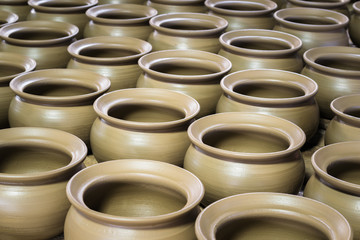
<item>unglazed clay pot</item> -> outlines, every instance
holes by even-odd
[[[354,10],[353,9],[353,14],[351,15],[349,27],[349,34],[352,41],[357,47],[360,47],[360,31],[359,27],[360,21],[360,1],[356,2],[352,5]]]
[[[28,5],[28,0],[0,0],[0,9],[5,11],[13,13],[17,15],[19,19],[17,20],[21,21],[25,21],[31,9],[31,7],[32,6]]]
[[[306,185],[304,192],[304,196],[320,201],[334,208],[344,215],[349,222],[354,232],[354,239],[360,239],[360,210],[358,207],[360,203],[360,151],[360,141],[354,141],[352,142],[344,142],[332,144],[319,149],[312,155],[312,163],[315,173],[309,180]]]
[[[176,0],[148,0],[146,3],[147,5],[156,9],[161,14],[180,12],[188,12],[201,13],[205,13],[207,12],[207,8],[204,4],[204,0],[184,0],[180,1]]]
[[[225,31],[229,31],[243,29],[274,29],[275,21],[272,16],[277,8],[277,4],[275,2],[268,0],[255,0],[251,1],[245,0],[234,1],[230,0],[206,0],[205,4],[209,10],[209,14],[218,16],[223,18],[228,21],[228,26]]]
[[[36,61],[32,59],[25,56],[13,53],[5,52],[0,52],[0,129],[9,127],[8,119],[8,115],[9,107],[11,100],[14,96],[13,92],[9,86],[10,81],[15,77],[23,73],[29,72],[35,69],[36,65]]]
[[[200,211],[199,204],[204,194],[204,188],[199,179],[189,172],[179,167],[170,164],[157,161],[130,159],[100,163],[85,169],[74,176],[69,182],[67,189],[67,195],[72,205],[66,218],[64,235],[65,239],[88,240],[102,240],[125,239],[173,240],[196,239],[194,228],[196,218]]]
[[[224,56],[232,62],[232,67],[231,72],[242,70],[263,68],[270,69],[278,69],[296,72],[300,72],[303,67],[303,62],[301,57],[298,53],[302,45],[302,43],[300,39],[292,35],[274,30],[252,29],[244,29],[242,30],[236,30],[225,33],[220,36],[220,43],[223,45],[218,54]]]
[[[335,11],[343,14],[347,16],[351,15],[350,14],[347,6],[350,2],[350,0],[324,0],[326,1],[318,0],[287,0],[286,8],[301,7],[310,8],[314,8],[325,9]]]
[[[225,198],[218,201],[205,208],[199,215],[196,221],[196,235],[199,240],[221,240],[236,239],[240,240],[244,239],[259,240],[268,239],[287,240],[291,239],[296,240],[349,240],[353,239],[352,231],[348,221],[336,210],[326,205],[308,198],[286,194],[276,193],[249,193],[247,194],[241,194]]]
[[[255,113],[229,112],[206,116],[197,120],[190,125],[188,133],[192,143],[185,156],[184,168],[195,174],[201,180],[205,187],[205,194],[202,204],[207,205],[222,198],[237,194],[252,192],[277,192],[297,194],[302,184],[304,177],[304,163],[299,149],[304,145],[306,137],[301,128],[287,120],[273,116]]]
[[[146,6],[135,4],[108,4],[94,7],[88,10],[86,14],[90,20],[85,26],[84,37],[105,36],[114,36],[118,37],[123,36],[133,37],[147,40],[153,29],[149,24],[149,20],[157,14],[157,10],[153,8]]]
[[[146,0],[98,0],[98,4],[100,5],[111,4],[121,4],[125,3],[136,4],[141,5],[146,3]]]
[[[231,62],[222,56],[207,52],[195,50],[166,50],[151,53],[144,56],[139,60],[139,65],[143,71],[138,80],[137,87],[154,88],[163,88],[177,91],[188,95],[197,100],[200,105],[200,110],[198,117],[214,113],[217,102],[222,93],[220,83],[221,79],[231,70]]]
[[[135,87],[138,78],[142,72],[137,62],[138,62],[139,58],[151,51],[152,47],[151,45],[143,40],[129,37],[124,37],[104,36],[102,37],[95,37],[79,40],[73,43],[68,47],[68,51],[73,58],[69,62],[67,66],[68,68],[89,70],[107,77],[111,80],[111,87],[109,91]]]
[[[2,51],[18,53],[34,59],[37,63],[36,69],[56,68],[65,67],[70,58],[70,54],[66,51],[69,44],[74,41],[75,37],[78,32],[78,28],[74,25],[68,23],[51,21],[23,21],[14,23],[5,26],[0,29],[0,37],[3,39],[0,46],[0,50]]]
[[[98,3],[98,0],[29,0],[28,3],[32,8],[26,20],[47,20],[54,21],[65,22],[76,25],[79,29],[78,39],[83,36],[83,30],[88,21],[88,17],[85,15],[86,10],[94,6]]]
[[[83,168],[83,161],[86,157],[87,151],[85,144],[78,138],[71,134],[59,130],[44,128],[9,128],[0,130],[0,153],[1,157],[0,170],[0,195],[1,201],[0,216],[0,238],[3,240],[12,240],[16,239],[31,240],[46,240],[56,236],[62,233],[66,215],[70,207],[70,203],[67,198],[65,190],[68,180],[78,171]]]
[[[352,141],[360,141],[360,93],[355,95],[348,95],[337,98],[331,102],[331,108],[335,115],[329,124],[325,132],[325,143],[326,145],[339,142]]]
[[[14,23],[18,21],[19,17],[15,13],[7,12],[9,11],[0,10],[0,28],[6,25],[7,24]],[[1,6],[0,4],[0,8],[1,10]]]
[[[11,127],[47,127],[62,130],[73,134],[77,136],[85,142],[89,147],[89,138],[91,125],[97,116],[92,105],[96,99],[110,88],[110,82],[107,78],[89,71],[70,69],[49,69],[47,70],[40,70],[18,76],[10,82],[10,86],[17,96],[12,99],[9,109],[9,122]]]
[[[106,94],[97,99],[94,104],[95,110],[99,117],[95,120],[91,130],[91,146],[96,160],[100,162],[109,160],[133,158],[157,160],[182,166],[185,153],[190,144],[190,141],[186,132],[189,125],[199,112],[200,107],[196,100],[187,95],[166,89],[148,88],[135,88],[114,91]]]
[[[286,71],[270,69],[268,70],[256,69],[254,70],[246,70],[233,73],[224,77],[221,82],[223,93],[217,104],[217,112],[254,112],[281,117],[290,121],[302,128],[306,135],[307,140],[310,140],[313,135],[317,132],[319,123],[319,109],[315,98],[318,88],[317,84],[311,79],[303,75]]]
[[[155,16],[150,20],[150,24],[154,30],[150,35],[147,41],[152,44],[154,51],[173,49],[193,49],[206,51],[216,53],[220,50],[221,46],[219,40],[220,36],[224,31],[229,23],[223,18],[206,14],[196,13],[170,13],[168,14],[163,14]]]
[[[331,46],[329,47],[320,47],[311,49],[304,53],[304,60],[306,64],[301,73],[313,79],[318,84],[319,88],[318,94],[316,96],[322,117],[330,120],[333,116],[333,113],[330,108],[330,103],[336,98],[341,96],[360,93],[360,49],[352,47],[341,47]]]

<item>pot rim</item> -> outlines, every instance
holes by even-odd
[[[291,220],[299,222],[306,222],[306,224],[315,228],[326,234],[329,239],[338,240],[352,240],[353,234],[348,220],[335,209],[323,203],[312,199],[289,194],[281,193],[257,192],[259,193],[248,193],[235,195],[221,199],[209,205],[200,213],[195,223],[195,232],[199,240],[211,239],[215,239],[216,232],[223,224],[237,219],[251,217],[273,217],[285,220]],[[341,232],[337,232],[333,229],[341,229]]]
[[[219,35],[227,28],[228,24],[227,20],[223,18],[213,15],[202,13],[167,13],[163,14],[157,15],[150,19],[149,23],[152,28],[157,31],[172,35],[184,37],[199,37],[204,36],[215,35],[213,36]],[[200,22],[211,23],[214,27],[210,29],[196,30],[192,30],[174,29],[166,27],[161,26],[161,24],[166,23],[173,21],[190,21],[193,23]]]
[[[0,10],[0,16],[1,20],[2,20],[7,23],[5,23],[0,25],[0,27],[2,27],[8,24],[14,23],[18,21],[19,20],[19,16],[16,14],[8,11],[2,10]]]
[[[141,57],[148,53],[152,51],[152,45],[145,41],[137,38],[129,37],[102,36],[101,36],[97,37],[91,37],[78,40],[72,43],[68,46],[67,50],[70,55],[77,60],[87,62],[94,62],[97,64],[110,64],[121,63],[129,61],[137,61]],[[104,47],[108,47],[121,49],[132,50],[138,53],[133,55],[116,57],[94,57],[82,55],[81,51],[88,48],[95,47],[93,46]]]
[[[174,128],[184,126],[185,123],[189,122],[196,117],[200,110],[200,105],[195,99],[185,94],[172,90],[156,88],[130,88],[128,89],[116,90],[103,95],[96,100],[93,105],[95,111],[100,118],[111,124],[122,127],[138,130],[166,130],[170,128]],[[180,119],[171,121],[161,122],[141,122],[125,120],[107,115],[109,110],[114,107],[123,104],[130,104],[141,104],[157,106],[161,106],[174,109],[180,112],[184,113],[184,117]],[[176,99],[177,103],[175,106],[169,99],[170,97]]]
[[[346,95],[339,97],[338,97],[331,102],[330,107],[334,114],[338,117],[343,121],[350,124],[355,126],[359,126],[360,122],[360,118],[358,117],[353,116],[344,112],[347,110],[353,107],[360,107],[360,94],[353,94],[351,95]]]
[[[63,1],[65,0],[58,1],[60,0],[29,0],[27,5],[29,5],[37,11],[41,12],[52,13],[79,13],[84,12],[88,9],[98,4],[98,0],[77,0],[76,4],[77,3],[82,3],[82,5],[70,6],[65,7],[47,6],[42,5],[42,4],[50,2],[52,2],[57,3],[55,2],[64,3],[69,2],[69,3],[73,2],[73,0]]]
[[[323,31],[336,30],[342,28],[346,28],[349,23],[349,18],[345,15],[336,11],[318,8],[297,7],[295,8],[287,8],[281,9],[276,11],[273,16],[276,22],[279,24],[289,28],[302,30],[307,31]],[[326,18],[336,20],[337,24],[328,24],[324,25],[296,23],[285,19],[287,17],[293,17],[296,16],[313,16]]]
[[[183,215],[189,213],[197,207],[202,199],[205,192],[204,187],[200,180],[192,173],[180,167],[167,163],[158,161],[142,159],[123,159],[104,162],[88,167],[77,173],[70,179],[67,185],[66,192],[69,200],[75,208],[87,217],[109,224],[126,226],[145,227],[150,225],[153,227],[159,225],[166,224],[170,221],[174,221]],[[155,216],[145,217],[124,217],[103,213],[93,210],[86,206],[83,198],[86,191],[97,183],[107,180],[119,182],[124,181],[134,181],[138,183],[144,183],[167,187],[176,191],[185,197],[187,202],[184,207],[174,212]]]
[[[262,16],[274,12],[278,7],[276,3],[272,1],[268,0],[251,0],[253,1],[247,0],[234,1],[232,0],[206,0],[204,4],[210,10],[216,13],[221,14],[241,17],[242,16],[250,16],[248,17]],[[225,2],[232,3],[249,3],[255,5],[260,5],[264,7],[264,9],[258,10],[234,10],[222,8],[217,6],[218,3],[227,3]]]
[[[346,142],[340,142],[327,145],[319,149],[312,155],[311,159],[311,163],[316,175],[332,186],[341,191],[360,196],[360,185],[342,180],[335,177],[329,174],[327,170],[329,166],[336,162],[340,162],[347,158],[355,155],[360,156],[359,151],[360,141],[348,141]],[[352,162],[360,163],[360,158],[355,159],[351,159]],[[341,152],[341,156],[339,155]]]
[[[274,160],[278,161],[282,157],[292,154],[300,149],[304,145],[306,138],[304,131],[300,127],[293,123],[282,118],[258,113],[244,112],[226,112],[222,113],[217,113],[200,118],[191,123],[188,129],[188,135],[192,144],[207,154],[209,154],[223,159],[239,161],[264,162],[270,160]],[[225,150],[210,146],[203,142],[203,137],[210,132],[223,129],[244,129],[240,127],[245,127],[253,129],[263,132],[276,134],[287,141],[289,146],[284,150],[273,152],[256,153],[238,152]]]
[[[180,0],[151,0],[151,2],[162,4],[169,5],[186,5],[193,4],[191,5],[196,4],[203,4],[204,0],[184,0],[178,1]]]
[[[34,184],[46,182],[51,182],[56,180],[56,178],[60,178],[65,175],[71,173],[81,165],[87,154],[87,148],[85,144],[81,139],[74,135],[64,131],[55,129],[38,127],[13,127],[15,128],[0,129],[0,146],[27,146],[25,145],[36,146],[41,148],[48,147],[51,149],[57,149],[71,157],[71,161],[65,166],[49,171],[32,174],[12,174],[0,173],[0,182],[3,184]],[[6,134],[6,136],[2,135]]]
[[[11,80],[10,85],[11,90],[18,96],[30,102],[50,105],[54,106],[59,105],[76,105],[76,104],[92,102],[109,89],[111,84],[110,80],[106,77],[88,70],[76,69],[65,69],[50,69],[38,70],[23,74],[20,75]],[[69,84],[94,90],[90,93],[70,96],[45,96],[28,93],[24,91],[27,87],[41,83]]]
[[[234,30],[224,33],[220,36],[219,40],[223,48],[232,51],[236,53],[244,54],[248,54],[256,56],[277,56],[287,54],[294,54],[301,49],[302,45],[301,39],[291,34],[279,31],[274,30],[260,29],[241,29],[239,30]],[[278,50],[263,50],[244,48],[231,45],[234,40],[243,39],[252,39],[252,38],[257,40],[259,39],[271,41],[277,40],[276,41],[284,43],[289,46],[289,48]]]
[[[147,23],[150,19],[158,14],[158,11],[154,8],[145,5],[133,4],[127,4],[111,4],[99,5],[91,8],[86,11],[86,14],[88,18],[96,23],[103,24],[126,25],[130,24]],[[126,19],[111,19],[99,17],[97,15],[108,12],[117,12],[129,12],[140,13],[144,15],[141,17]]]
[[[335,1],[315,1],[297,0],[287,0],[291,3],[298,6],[304,7],[323,8],[327,9],[328,8],[335,8],[344,6],[349,3],[350,3],[350,0],[338,0],[337,2]]]
[[[160,79],[164,81],[168,81],[186,83],[190,83],[196,81],[207,81],[218,78],[224,75],[230,71],[233,64],[226,58],[217,54],[204,51],[200,50],[184,49],[179,49],[177,50],[163,50],[149,53],[143,56],[139,59],[138,64],[145,73]],[[164,61],[168,63],[168,62],[172,60],[179,61],[187,61],[187,60],[198,62],[207,62],[219,66],[220,71],[214,73],[201,75],[185,75],[173,74],[165,73],[157,71],[151,69],[151,65]]]
[[[17,66],[23,68],[23,72],[11,75],[0,77],[0,83],[8,83],[14,78],[24,73],[30,72],[34,70],[36,67],[36,61],[33,59],[24,55],[19,54],[10,52],[0,52],[0,64],[4,63],[4,64],[8,65]]]
[[[360,2],[358,1],[354,2],[352,5],[353,9],[356,14],[360,14]]]
[[[266,105],[279,105],[300,104],[314,98],[318,90],[318,86],[316,82],[310,78],[306,76],[293,72],[275,69],[249,69],[235,72],[227,75],[221,80],[220,85],[225,94],[226,94],[236,101],[245,101],[253,104]],[[302,90],[305,93],[301,96],[282,98],[274,98],[258,97],[242,94],[234,91],[235,87],[241,86],[241,84],[250,84],[248,83],[261,84],[268,83],[276,85],[281,85],[291,87],[295,87]]]
[[[339,56],[339,54],[360,62],[360,49],[348,46],[325,46],[321,47],[315,47],[308,50],[303,54],[304,63],[315,69],[332,75],[339,76],[355,77],[358,78],[360,77],[360,71],[352,70],[346,70],[329,67],[316,63],[316,60],[321,57],[325,57],[325,56],[330,58]]]
[[[72,24],[63,22],[48,21],[36,20],[29,21],[22,21],[9,24],[5,26],[0,29],[0,37],[5,41],[9,43],[22,46],[31,47],[42,45],[49,45],[60,44],[68,41],[72,39],[77,35],[79,31],[78,27]],[[45,30],[61,32],[66,34],[67,36],[57,38],[42,40],[30,40],[13,38],[9,35],[16,32],[23,31],[23,30],[27,31],[36,30]]]

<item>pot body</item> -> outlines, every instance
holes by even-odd
[[[207,9],[204,4],[204,0],[193,0],[181,2],[173,0],[148,0],[147,2],[146,0],[146,5],[154,8],[161,14],[180,12],[207,13]]]
[[[360,22],[360,3],[358,2],[356,2],[352,4],[354,10],[352,14],[351,15],[349,27],[349,35],[353,43],[358,47],[360,47],[360,31],[357,26]]]
[[[27,4],[27,0],[19,0],[11,1],[7,0],[4,0],[0,1],[0,6],[1,10],[2,10],[16,14],[19,18],[18,21],[25,21],[31,9],[31,6]]]
[[[302,7],[313,8],[317,8],[330,10],[338,12],[348,16],[350,15],[348,8],[348,4],[350,3],[350,0],[346,0],[328,1],[314,1],[294,0],[288,0],[286,6],[286,8]]]

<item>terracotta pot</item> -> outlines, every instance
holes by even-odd
[[[0,153],[1,157],[0,172],[0,192],[1,204],[0,213],[2,217],[0,219],[0,233],[1,239],[21,239],[28,240],[32,239],[45,240],[59,235],[63,230],[66,215],[71,203],[67,200],[65,191],[68,180],[78,171],[83,167],[82,163],[86,156],[87,152],[85,144],[78,138],[68,133],[54,129],[42,128],[9,128],[0,130]]]
[[[274,13],[274,16],[276,23],[274,30],[285,32],[299,37],[302,41],[303,45],[299,52],[302,54],[311,48],[323,46],[349,46],[349,39],[346,28],[347,28],[349,21],[348,17],[346,15],[330,10],[315,8],[303,8],[299,7],[297,8],[287,8],[279,10]]]
[[[108,4],[106,5],[102,5],[89,9],[86,14],[90,20],[85,26],[84,37],[107,36],[114,36],[118,37],[125,36],[139,38],[145,40],[147,40],[150,34],[153,30],[148,21],[158,13],[156,9],[146,6],[134,4]]]
[[[111,81],[111,86],[110,91],[127,88],[135,87],[137,80],[141,73],[141,69],[137,63],[140,57],[150,52],[152,48],[151,45],[143,40],[129,37],[118,37],[104,36],[102,37],[95,37],[79,40],[73,43],[69,46],[68,51],[73,58],[69,62],[67,67],[75,69],[83,69],[95,72],[109,78]]]
[[[18,15],[17,15],[14,13],[2,10],[0,10],[0,28],[6,25],[7,24],[9,24],[17,22],[19,18]],[[1,9],[1,4],[0,7]]]
[[[254,112],[281,117],[290,121],[302,128],[305,133],[308,140],[317,132],[319,123],[319,109],[315,98],[318,88],[317,84],[311,79],[305,76],[291,72],[279,70],[268,70],[256,69],[254,70],[246,70],[233,73],[224,77],[221,82],[223,93],[217,104],[217,112]]]
[[[70,58],[69,54],[66,50],[68,45],[73,41],[79,29],[74,25],[62,22],[46,21],[22,21],[16,23],[8,24],[0,29],[0,37],[3,39],[1,43],[0,50],[2,51],[18,53],[34,59],[37,63],[37,70],[49,68],[58,68],[65,67]]]
[[[277,8],[277,4],[275,2],[268,0],[256,0],[252,1],[242,0],[237,1],[227,0],[206,0],[205,4],[209,10],[209,14],[218,16],[223,18],[227,20],[229,25],[226,30],[227,31],[237,30],[242,29],[273,29],[275,22],[272,16]]]
[[[135,158],[156,160],[171,163],[177,165],[182,165],[185,153],[190,143],[186,131],[189,124],[196,116],[200,108],[199,104],[192,98],[184,94],[164,89],[137,88],[133,89],[118,90],[111,92],[102,96],[95,101],[94,107],[99,117],[95,121],[91,130],[91,146],[95,157],[99,162],[117,159]]]
[[[350,0],[327,0],[323,1],[319,0],[288,0],[286,6],[286,8],[300,7],[310,8],[314,8],[325,9],[335,11],[344,14],[344,15],[349,16],[350,14],[347,6],[350,2]]]
[[[357,47],[360,47],[360,31],[358,27],[360,23],[360,1],[359,1],[357,2],[356,2],[352,5],[354,10],[353,14],[351,16],[349,27],[349,34],[352,41]]]
[[[4,52],[0,52],[0,112],[0,129],[9,127],[8,119],[8,115],[9,107],[11,100],[14,96],[13,92],[9,86],[10,81],[15,77],[23,73],[29,72],[35,69],[36,65],[36,61],[32,59],[25,56],[13,53]]]
[[[220,36],[220,42],[222,47],[218,54],[225,57],[231,61],[233,66],[231,72],[242,70],[263,68],[270,69],[277,69],[296,72],[300,72],[303,67],[302,57],[298,53],[302,45],[302,43],[300,39],[292,35],[274,30],[250,29],[245,29],[241,30],[236,30],[225,33]]]
[[[40,70],[18,76],[10,82],[10,86],[17,96],[12,99],[9,109],[9,121],[11,127],[45,127],[57,129],[65,131],[75,135],[82,139],[89,147],[89,138],[91,125],[97,116],[92,105],[95,99],[107,91],[110,86],[110,82],[107,78],[89,71],[70,69],[49,69],[47,70]]]
[[[31,9],[30,5],[27,4],[28,0],[0,0],[0,9],[2,10],[16,14],[18,17],[18,21],[25,21]]]
[[[98,4],[100,5],[111,4],[121,4],[125,3],[136,4],[141,5],[146,3],[146,0],[98,0]]]
[[[254,240],[267,239],[276,239],[280,240],[291,239],[297,240],[310,239],[316,240],[320,239],[345,240],[352,240],[352,230],[347,220],[336,210],[326,205],[308,198],[303,197],[277,193],[249,193],[232,196],[222,199],[205,208],[199,215],[196,221],[196,235],[199,240],[218,239],[218,240],[233,239],[250,239]]]
[[[190,125],[188,132],[192,144],[185,155],[184,168],[192,172],[201,180],[205,187],[205,194],[202,204],[207,205],[222,198],[237,194],[252,192],[280,192],[297,194],[302,184],[304,177],[304,162],[299,150],[305,142],[305,135],[301,128],[287,120],[273,116],[255,113],[228,112],[210,115],[197,120]]]
[[[78,38],[82,38],[83,34],[83,30],[88,21],[88,17],[85,15],[86,10],[94,6],[98,3],[98,0],[36,0],[29,0],[28,3],[32,8],[32,9],[27,17],[27,20],[33,20],[54,21],[65,22],[76,25],[79,29]]]
[[[360,181],[359,177],[360,161],[359,141],[345,142],[328,145],[316,151],[312,157],[312,163],[315,173],[309,180],[304,191],[304,196],[309,197],[322,202],[334,208],[344,215],[349,222],[354,232],[354,239],[360,239],[360,211],[358,207],[360,203]]]
[[[159,14],[186,12],[202,13],[206,13],[207,12],[207,8],[204,4],[204,0],[185,0],[180,1],[174,0],[148,0],[146,3],[147,5],[156,9],[159,13]]]
[[[150,24],[154,30],[150,35],[147,41],[152,44],[154,51],[173,49],[190,49],[201,50],[216,53],[220,50],[221,46],[218,38],[219,38],[226,28],[229,23],[224,19],[219,17],[206,14],[196,13],[171,13],[154,16],[150,21]]]
[[[156,88],[163,88],[177,91],[188,95],[197,100],[200,105],[200,110],[198,117],[210,114],[215,113],[216,104],[222,93],[220,85],[220,80],[228,73],[231,68],[231,62],[225,58],[215,54],[207,52],[195,50],[167,50],[150,53],[139,59],[139,65],[143,71],[138,80],[137,87]]]
[[[313,79],[318,84],[319,88],[318,94],[316,96],[322,117],[330,120],[333,116],[333,113],[330,108],[330,104],[335,98],[346,95],[360,93],[360,49],[351,47],[337,47],[332,46],[328,47],[320,47],[311,49],[304,54],[304,60],[306,64],[301,73]]]

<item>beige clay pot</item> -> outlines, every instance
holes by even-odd
[[[353,12],[350,19],[349,28],[349,34],[352,41],[357,47],[360,47],[360,30],[358,26],[359,26],[360,22],[360,1],[356,1],[358,2],[353,3]]]
[[[0,28],[8,24],[14,23],[18,21],[19,17],[15,13],[9,12],[8,11],[0,10]],[[0,4],[0,9],[1,9],[1,5]]]
[[[354,232],[354,239],[360,239],[360,209],[357,207],[360,203],[360,181],[359,177],[360,161],[360,141],[350,141],[348,142],[344,142],[332,144],[319,149],[312,155],[312,163],[315,173],[309,180],[306,185],[304,192],[304,196],[320,201],[334,208],[344,215],[349,222]]]
[[[166,50],[151,53],[144,56],[139,60],[139,65],[143,71],[138,80],[137,87],[154,88],[163,88],[177,91],[188,95],[197,100],[200,105],[200,110],[198,117],[210,114],[215,113],[216,104],[222,92],[220,85],[220,80],[228,73],[231,68],[231,62],[224,57],[211,53],[195,50]]]
[[[204,4],[204,0],[180,0],[182,1],[174,0],[147,0],[146,3],[147,5],[156,9],[160,13],[158,14],[177,13],[181,12],[192,13],[205,13],[207,12],[207,8]]]
[[[326,1],[318,0],[287,0],[286,8],[302,7],[309,8],[316,8],[330,10],[338,12],[343,14],[349,17],[350,14],[348,9],[348,5],[350,2],[350,0],[324,0]]]
[[[113,4],[122,4],[126,3],[133,4],[142,5],[146,3],[146,0],[98,0],[98,5]]]
[[[67,189],[67,195],[72,205],[66,218],[64,235],[66,239],[108,240],[119,239],[180,240],[195,240],[194,222],[200,211],[199,204],[204,194],[203,184],[194,175],[179,167],[170,164],[157,161],[130,159],[126,160],[118,160],[97,164],[87,168],[75,175],[69,182]]]
[[[0,130],[0,153],[1,157],[0,172],[0,197],[1,201],[0,216],[0,235],[2,240],[11,240],[15,239],[30,240],[46,240],[56,236],[62,233],[66,214],[70,207],[70,203],[67,199],[65,191],[68,180],[78,171],[83,168],[82,163],[86,156],[87,152],[85,144],[78,138],[68,133],[54,129],[42,128],[9,128]]]
[[[188,133],[192,143],[185,156],[184,168],[192,172],[201,180],[205,187],[205,194],[202,204],[207,205],[222,198],[237,194],[252,192],[277,192],[297,194],[302,184],[304,177],[304,163],[299,149],[304,145],[306,136],[301,128],[287,120],[273,116],[255,113],[228,112],[211,115],[198,119],[189,126]]]
[[[189,125],[199,112],[200,107],[196,100],[187,95],[166,89],[150,88],[135,88],[114,91],[102,96],[95,101],[94,106],[96,112],[98,116],[91,129],[91,137],[90,141],[94,156],[99,162],[120,159],[135,158],[156,160],[170,163],[182,166],[185,153],[190,144],[186,131]]]
[[[31,9],[31,7],[32,6],[28,5],[28,0],[0,0],[0,9],[8,12],[16,14],[18,17],[18,21],[25,21]]]

